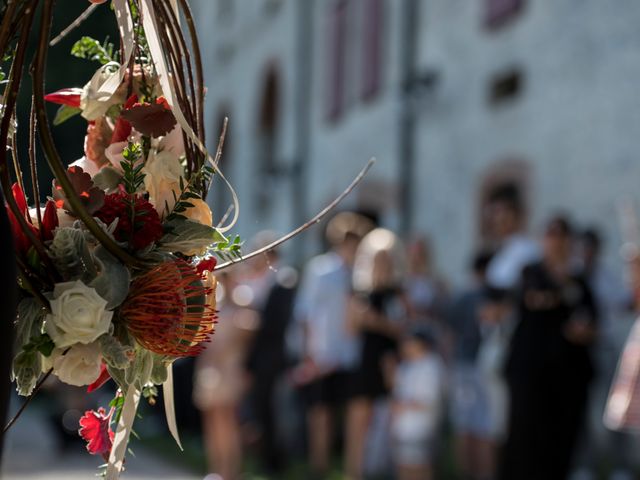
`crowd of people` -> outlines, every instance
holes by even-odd
[[[587,479],[596,467],[590,449],[587,410],[604,408],[605,398],[589,400],[595,378],[609,390],[619,353],[609,337],[617,318],[628,316],[634,307],[633,285],[626,285],[600,261],[601,240],[596,228],[577,229],[568,217],[560,215],[550,218],[539,236],[528,236],[523,229],[523,208],[516,192],[506,188],[494,193],[487,208],[492,240],[471,256],[466,286],[452,290],[435,271],[429,246],[424,237],[404,243],[394,232],[377,226],[366,216],[349,212],[338,213],[326,226],[327,252],[310,260],[300,276],[272,251],[218,277],[219,319],[214,341],[197,360],[193,399],[202,413],[205,447],[212,478],[241,479],[242,457],[249,448],[259,459],[263,470],[277,478],[293,455],[307,455],[311,478],[325,478],[339,460],[346,477],[353,480],[379,476],[401,480],[443,478],[436,467],[445,450],[445,439],[453,437],[456,477],[465,480],[566,479],[572,471]],[[624,479],[628,468],[620,447],[611,455],[619,470],[615,478]],[[257,247],[271,242],[270,234],[260,234],[253,244]]]

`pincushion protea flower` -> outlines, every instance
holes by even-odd
[[[204,347],[202,343],[208,341],[214,329],[214,322],[216,318],[213,282],[213,276],[206,280],[209,285],[203,283],[204,277],[198,274],[195,268],[182,259],[163,263],[137,277],[131,284],[129,296],[122,306],[121,315],[130,333],[145,348],[158,354],[180,357],[197,355]]]

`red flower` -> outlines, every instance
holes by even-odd
[[[132,129],[131,123],[121,116],[117,119],[110,142],[111,144],[124,141],[128,138],[131,133]],[[125,103],[122,110],[127,110],[137,103],[138,98],[136,94],[132,94]]]
[[[154,207],[146,200],[140,196],[134,196],[134,204],[133,208],[135,215],[132,223],[130,206],[131,196],[122,192],[106,195],[104,204],[101,209],[96,212],[95,216],[109,226],[117,217],[119,220],[114,235],[117,240],[123,242],[128,241],[133,249],[139,250],[144,248],[161,238],[163,233],[160,217]]]
[[[111,450],[114,434],[110,427],[111,412],[107,415],[104,408],[99,408],[97,412],[91,410],[86,412],[79,422],[80,426],[79,433],[82,438],[88,442],[87,449],[92,455],[102,455],[107,462]]]
[[[55,202],[51,200],[48,200],[42,218],[42,223],[41,228],[42,236],[44,240],[52,240],[54,230],[58,227],[59,223],[57,214],[57,210]]]
[[[31,246],[31,244],[21,225],[11,209],[6,204],[6,209],[14,240],[16,252],[22,255],[26,254]],[[37,235],[38,231],[31,223],[31,221],[28,215],[28,208],[26,198],[22,189],[16,182],[12,186],[12,194],[22,217],[25,219],[27,226],[33,233]]]
[[[213,295],[212,289],[204,286],[201,275],[197,273],[196,269],[182,259],[163,263],[137,277],[131,284],[129,296],[122,305],[121,315],[131,335],[145,348],[161,355],[180,357],[197,355],[204,347],[203,343],[208,341],[214,329],[215,310],[207,297]]]
[[[87,393],[90,393],[98,389],[104,385],[107,381],[111,379],[109,372],[108,372],[106,364],[102,361],[100,375],[93,383],[89,385],[87,389]]]
[[[22,189],[18,183],[14,183],[12,186],[12,194],[20,212],[24,216],[26,216],[28,209],[26,197]]]
[[[211,256],[203,260],[197,264],[196,269],[197,273],[201,275],[206,271],[213,272],[217,264],[217,261],[215,257]]]
[[[44,98],[48,102],[65,105],[78,108],[80,107],[80,102],[82,90],[81,88],[67,88],[45,95]]]

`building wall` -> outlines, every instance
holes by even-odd
[[[637,197],[636,179],[640,178],[637,138],[640,133],[640,98],[635,85],[640,69],[640,36],[636,27],[640,18],[640,5],[631,1],[606,5],[596,0],[578,2],[571,0],[527,2],[524,10],[509,24],[495,31],[488,31],[483,24],[482,2],[431,0],[423,3],[420,68],[432,68],[439,72],[441,81],[421,111],[418,141],[418,182],[416,200],[424,214],[415,219],[422,230],[433,232],[440,266],[453,275],[463,271],[467,256],[477,241],[477,211],[474,207],[483,179],[497,163],[514,157],[529,164],[528,192],[532,226],[535,231],[549,214],[560,209],[569,212],[581,223],[595,223],[606,230],[609,260],[615,263],[620,240],[616,203],[626,196]],[[524,78],[522,93],[511,101],[496,107],[488,105],[487,96],[492,75],[512,67],[519,68]]]
[[[479,199],[488,179],[503,171],[516,176],[525,183],[531,227],[534,232],[550,213],[560,208],[571,212],[580,223],[596,223],[606,230],[609,261],[616,262],[620,239],[615,202],[627,196],[636,197],[640,166],[637,156],[640,133],[640,95],[637,88],[640,69],[640,4],[632,0],[605,2],[598,0],[523,0],[524,8],[505,24],[491,31],[484,23],[486,0],[418,0],[419,11],[416,74],[434,74],[435,82],[415,95],[415,173],[413,177],[413,228],[432,237],[439,269],[456,282],[462,279],[467,259],[479,241]],[[295,0],[192,0],[200,27],[208,87],[207,102],[209,126],[216,125],[223,104],[230,114],[230,157],[226,171],[239,192],[242,212],[237,231],[246,238],[266,225],[285,232],[299,220],[293,207],[295,181],[303,181],[305,213],[308,217],[339,193],[371,155],[379,158],[365,185],[345,205],[377,209],[384,226],[399,227],[400,121],[403,97],[400,56],[403,38],[402,10],[407,2],[384,0],[382,83],[377,95],[364,102],[358,93],[360,79],[362,8],[366,0],[350,0],[350,32],[347,42],[346,105],[340,119],[326,120],[327,74],[331,61],[327,23],[334,0],[306,0],[312,19],[309,59],[311,72],[310,85],[297,85],[301,58],[296,49],[301,37],[300,10],[305,3]],[[301,180],[289,171],[271,181],[272,208],[266,213],[255,207],[251,193],[264,183],[257,173],[256,131],[264,82],[270,66],[274,66],[280,80],[279,117],[276,146],[278,162],[286,167],[299,160],[307,167]],[[488,99],[493,78],[509,69],[521,72],[520,93],[493,106]],[[308,157],[300,159],[297,107],[301,92],[309,91],[310,135]],[[309,234],[299,255],[308,255],[317,244],[315,234]],[[231,3],[233,13],[219,19],[222,3]],[[217,134],[210,129],[209,145]]]

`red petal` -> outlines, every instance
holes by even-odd
[[[171,108],[168,102],[164,96],[161,96],[156,99],[156,104],[161,105],[167,110],[171,110]]]
[[[48,102],[65,105],[78,108],[80,107],[80,102],[82,90],[81,88],[67,88],[45,95],[44,98]]]
[[[22,215],[26,215],[28,210],[26,198],[22,189],[18,183],[14,183],[12,186],[12,192],[13,196]]]
[[[119,117],[116,122],[110,142],[110,144],[126,141],[131,133],[132,128],[131,123],[123,118]]]
[[[112,442],[114,433],[110,428],[110,415],[105,414],[105,409],[101,408],[96,411],[86,411],[84,415],[79,422],[80,426],[79,433],[82,438],[88,442],[87,449],[91,454],[99,454],[107,457],[112,447]]]
[[[87,393],[90,393],[98,389],[102,386],[111,378],[104,361],[101,365],[101,369],[99,377],[91,384],[87,387]]]
[[[137,103],[138,99],[137,95],[136,94],[132,94],[127,100],[124,105],[123,108],[125,110],[129,109],[135,105]]]
[[[13,213],[8,207],[6,207],[7,213],[11,227],[13,235],[15,251],[22,254],[26,253],[29,248],[30,243]]]
[[[53,239],[53,231],[57,228],[59,223],[58,220],[56,204],[53,200],[49,200],[46,205],[42,219],[42,225],[41,227],[44,239],[49,240]]]
[[[212,256],[199,262],[197,266],[196,265],[196,270],[198,274],[202,275],[205,271],[212,272],[217,264],[217,262],[216,258]]]

